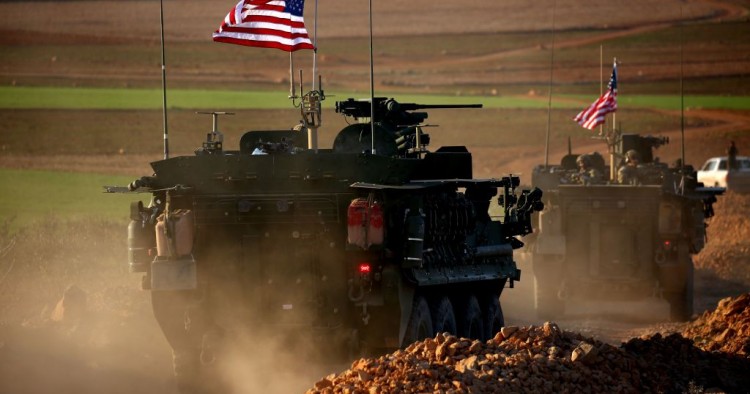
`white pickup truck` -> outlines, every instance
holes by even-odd
[[[702,182],[705,186],[724,187],[730,190],[741,192],[750,192],[750,157],[742,156],[737,156],[737,170],[733,171],[728,171],[728,159],[726,155],[722,157],[715,157],[708,159],[697,173],[698,182]]]

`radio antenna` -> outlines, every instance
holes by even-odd
[[[683,28],[684,24],[683,15],[683,9],[681,4],[680,7],[680,53],[680,102],[681,116],[680,120],[681,134],[681,166],[680,171],[684,173],[685,163],[685,147],[684,124],[684,109],[683,66]]]
[[[161,63],[163,107],[163,151],[165,160],[169,158],[168,134],[167,113],[166,77],[166,73],[164,27],[164,19],[163,0],[160,0],[160,25],[161,47]]]
[[[312,64],[313,68],[312,83],[312,91],[316,91],[316,80],[318,76],[317,73],[317,32],[318,0],[315,1],[314,14],[313,39],[313,60]]]
[[[373,34],[372,11],[372,0],[369,0],[369,34],[370,42],[369,40],[370,70],[370,112],[371,134],[371,154],[376,155],[375,142],[375,119],[374,86],[374,76],[373,53]]]
[[[550,60],[550,76],[549,81],[548,104],[548,112],[547,127],[545,139],[545,171],[548,167],[549,163],[549,143],[551,128],[551,112],[553,76],[554,56],[555,30],[555,18],[556,0],[553,2],[552,17],[552,38]]]

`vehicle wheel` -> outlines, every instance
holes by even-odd
[[[179,394],[193,394],[202,392],[200,374],[201,370],[200,355],[200,351],[193,349],[173,349],[173,364],[175,381]]]
[[[420,296],[415,296],[413,303],[411,315],[407,327],[403,342],[403,348],[414,342],[434,336],[433,329],[433,325],[428,304],[424,297]]]
[[[463,308],[459,309],[458,328],[458,335],[462,337],[480,340],[484,338],[484,323],[481,309],[478,301],[475,296],[471,295],[464,301]]]
[[[433,325],[433,330],[435,334],[445,332],[455,335],[457,334],[456,320],[452,304],[448,297],[443,297],[431,306],[431,314]]]
[[[694,311],[694,268],[691,260],[687,262],[687,273],[685,286],[682,292],[671,292],[665,293],[665,298],[668,302],[670,307],[670,320],[675,322],[680,321],[688,321],[692,318]]]
[[[155,318],[173,351],[173,362],[175,379],[179,393],[194,393],[199,392],[201,365],[200,359],[202,336],[201,330],[192,324],[186,325],[186,314],[191,303],[191,292],[185,291],[151,291],[152,306]]]
[[[498,294],[492,294],[484,297],[484,328],[485,340],[488,340],[494,337],[504,325],[504,317]]]
[[[557,286],[551,284],[546,284],[534,277],[534,299],[537,316],[541,319],[548,320],[554,320],[564,315],[565,311],[565,305],[563,301],[559,299],[557,292]]]
[[[559,318],[565,314],[565,302],[558,297],[562,282],[565,276],[564,261],[558,256],[532,254],[532,264],[534,295],[534,306],[538,317],[543,320],[554,320]]]

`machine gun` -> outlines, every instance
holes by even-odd
[[[669,143],[669,137],[642,136],[637,134],[622,134],[619,145],[616,149],[617,153],[622,156],[629,150],[634,150],[638,152],[641,163],[645,164],[653,162],[654,157],[653,154],[654,149]]]
[[[481,108],[483,104],[440,104],[436,105],[407,103],[400,103],[391,98],[377,97],[374,100],[375,123],[373,127],[375,131],[374,141],[370,141],[370,122],[372,110],[370,100],[364,99],[357,100],[350,98],[345,101],[337,101],[335,108],[336,112],[355,119],[357,123],[351,124],[340,131],[334,142],[334,150],[340,152],[358,152],[367,151],[373,148],[381,155],[389,156],[410,157],[418,156],[430,142],[429,134],[423,133],[420,126],[429,115],[425,112],[411,112],[422,109],[457,108]]]
[[[402,127],[415,126],[421,124],[429,115],[425,112],[411,112],[422,109],[457,108],[482,108],[482,104],[433,104],[399,103],[395,99],[382,97],[374,98],[375,121],[388,123],[395,127]],[[335,108],[336,112],[359,119],[371,117],[371,105],[369,100],[363,99],[357,100],[350,98],[345,101],[338,101]]]

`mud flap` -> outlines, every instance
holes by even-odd
[[[399,281],[399,287],[398,287],[401,316],[401,322],[399,328],[399,336],[398,343],[402,345],[406,332],[407,326],[411,316],[415,292],[415,288],[405,285],[403,281]]]
[[[197,279],[196,262],[192,256],[186,256],[176,260],[158,257],[151,263],[151,290],[157,291],[178,290],[191,290],[197,288]]]
[[[537,239],[535,245],[534,253],[540,254],[557,255],[564,256],[566,253],[566,239],[564,235],[554,235],[540,234]]]

